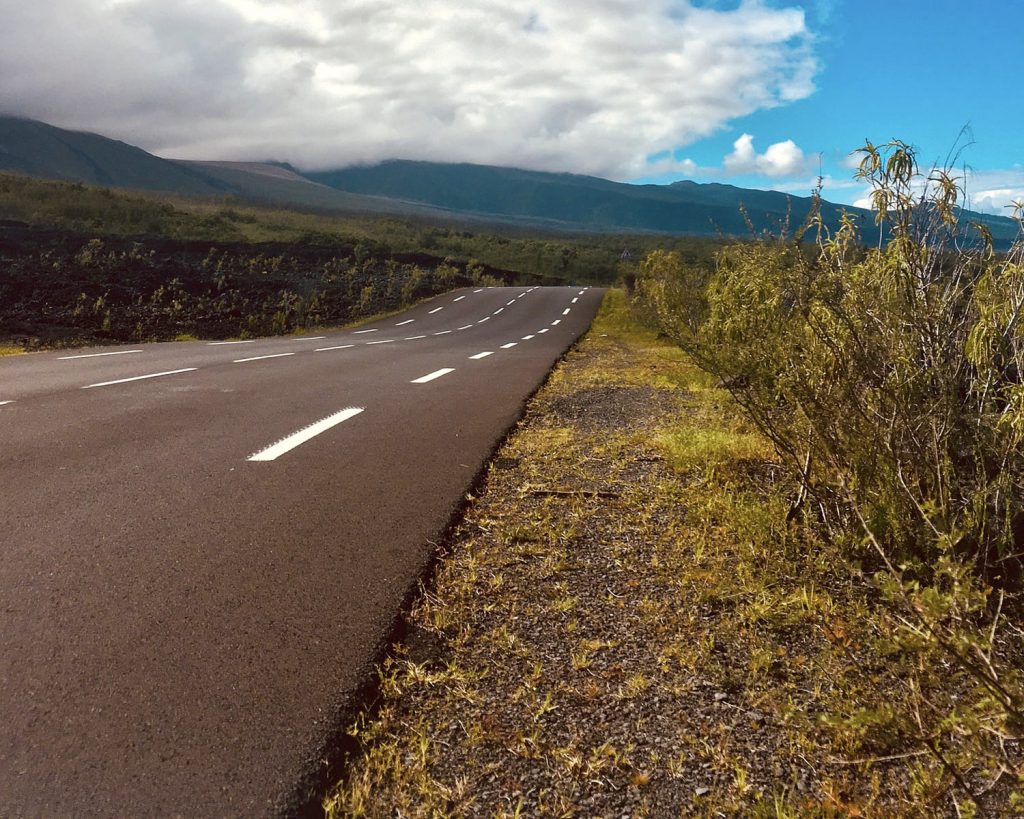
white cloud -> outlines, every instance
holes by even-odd
[[[169,0],[50,0],[34,3],[6,2],[0,35],[0,110],[112,135],[165,155],[217,159],[281,158],[312,168],[396,157],[484,162],[630,178],[647,171],[646,158],[707,136],[732,119],[809,95],[817,68],[803,12],[745,0],[729,11],[693,7],[683,0],[536,0],[525,6],[489,0]],[[770,173],[796,164],[800,149],[781,142],[762,155]]]
[[[724,168],[727,174],[734,175],[757,174],[775,178],[790,177],[805,173],[808,169],[808,159],[792,139],[770,145],[763,154],[758,154],[753,144],[753,135],[744,134],[734,142],[734,150],[724,158]]]

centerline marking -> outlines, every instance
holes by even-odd
[[[137,353],[142,353],[142,350],[128,350],[126,351],[120,351],[100,353],[74,355],[59,357],[58,360],[69,360],[121,355]]]
[[[347,349],[354,347],[356,345],[350,344],[335,346],[316,349],[314,352],[319,352],[336,350]]]
[[[517,346],[518,342],[511,342],[500,346],[502,350],[503,349],[509,349],[515,346]]]
[[[88,385],[80,389],[90,389],[143,380],[173,375],[197,370],[198,368],[192,367],[171,371],[149,374]]]
[[[292,356],[296,354],[288,352],[290,353],[285,353],[266,355],[245,358],[233,361],[233,363],[244,363],[269,359]]]
[[[363,412],[364,408],[352,408],[345,409],[311,425],[285,438],[279,442],[251,456],[247,460],[251,462],[266,462],[275,460],[303,443],[345,421]]]
[[[219,346],[241,344],[249,344],[257,342],[254,338],[249,340],[220,341],[218,342],[208,342],[206,346]]]
[[[489,356],[493,354],[493,351],[486,351],[468,357],[472,360],[479,360]]]
[[[406,325],[415,321],[415,319],[410,319],[398,323],[394,326],[398,327]]]
[[[443,368],[409,382],[415,384],[424,384],[446,375],[455,371],[454,368]]]
[[[443,305],[442,307],[437,308],[433,310],[428,311],[428,315],[431,315],[436,313],[444,309]]]
[[[379,331],[379,328],[372,328],[374,329],[369,329],[357,331],[354,331],[354,334],[364,334],[368,333],[377,332]]]

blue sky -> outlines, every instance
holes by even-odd
[[[969,185],[978,206],[998,213],[1009,196],[1024,196],[1024,2],[1016,0],[778,0],[766,4],[776,8],[802,8],[818,65],[811,96],[729,121],[713,135],[676,151],[675,159],[690,159],[699,167],[693,174],[673,173],[636,180],[665,182],[680,178],[727,182],[741,186],[806,191],[817,172],[819,153],[827,180],[825,198],[851,204],[863,196],[864,186],[851,182],[852,171],[842,164],[848,153],[867,138],[877,143],[896,137],[917,146],[922,164],[942,162],[965,126],[969,126],[971,143],[961,157],[973,170]],[[811,173],[788,173],[773,177],[757,171],[728,173],[722,161],[743,134],[751,135],[754,152],[760,154],[773,144],[792,140],[805,157]],[[698,5],[724,10],[737,9],[739,2],[703,2]],[[1000,194],[986,198],[985,191],[996,191]]]

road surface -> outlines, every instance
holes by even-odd
[[[577,288],[464,288],[365,327],[320,334],[225,343],[193,342],[83,349],[0,359],[0,815],[247,816],[294,812],[309,800],[354,693],[367,678],[401,607],[476,474],[558,358],[590,325],[602,292]]]

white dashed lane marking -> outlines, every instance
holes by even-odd
[[[434,336],[439,336],[449,334],[453,332],[452,330],[444,330],[446,331],[441,331],[433,333]]]
[[[454,371],[454,368],[443,368],[409,382],[415,384],[424,384],[446,375]]]
[[[466,298],[466,296],[465,295],[457,297],[453,301],[453,303],[456,303]]]
[[[368,345],[378,345],[385,344],[394,343],[395,339],[387,339],[389,340],[371,341],[365,343]]]
[[[503,307],[498,309],[491,315],[498,315],[502,312],[503,312],[505,308]]]
[[[567,315],[571,312],[571,308],[567,308],[563,311],[562,315],[564,316]]]
[[[432,315],[444,309],[444,307],[442,306],[428,312],[429,315]]]
[[[468,357],[472,360],[479,360],[489,356],[493,354],[493,351],[486,351]]]
[[[479,293],[483,291],[483,288],[478,289],[473,291],[475,293]]]
[[[523,342],[524,341],[533,339],[536,336],[532,334],[522,337]]]
[[[543,328],[545,329],[541,329],[537,332],[540,334],[544,334],[548,332],[549,332],[549,328]]]
[[[469,329],[474,325],[471,324],[467,325],[458,328],[456,329],[460,331],[464,330]]]
[[[425,335],[418,335],[420,336],[409,337],[405,338],[406,341],[417,340],[423,339],[428,337]]]
[[[275,354],[258,356],[240,359],[232,362],[236,364],[278,358],[296,355],[293,353],[281,353],[279,354]]]
[[[500,346],[502,350],[503,349],[509,349],[513,347],[517,346],[518,342],[511,342]]]
[[[116,356],[129,354],[142,353],[142,350],[127,350],[125,351],[120,351],[101,353],[72,355],[59,357],[58,360],[69,360],[93,358],[97,357]]]
[[[12,400],[6,400],[4,401],[0,401],[0,406],[3,406],[8,405],[14,403]]]
[[[197,370],[197,368],[192,367],[171,371],[149,374],[93,384],[82,387],[82,389],[90,389],[156,378],[180,374]]]
[[[559,319],[554,321],[550,324],[553,326],[556,326],[560,324],[561,323],[561,319]]]
[[[337,350],[350,349],[356,345],[350,344],[334,346],[329,347],[321,348],[316,349],[315,352],[320,352]]]
[[[249,344],[257,342],[254,338],[249,340],[222,341],[218,342],[208,342],[207,346],[220,346],[242,344]]]
[[[488,316],[478,321],[477,324],[483,323],[489,320],[491,318]]]
[[[369,329],[357,331],[354,331],[354,334],[363,334],[377,332],[379,331],[379,328],[372,328],[374,329]]]
[[[398,323],[394,326],[401,327],[399,326],[404,326],[415,321],[414,319],[410,319]]]
[[[337,425],[363,412],[365,408],[347,408],[285,438],[279,442],[251,456],[247,460],[253,462],[265,462],[272,461]]]
[[[572,299],[571,304],[575,304],[578,302],[579,298],[578,296]]]
[[[306,337],[291,339],[297,342],[305,341],[322,340],[326,338],[325,336],[316,336],[314,337]]]

